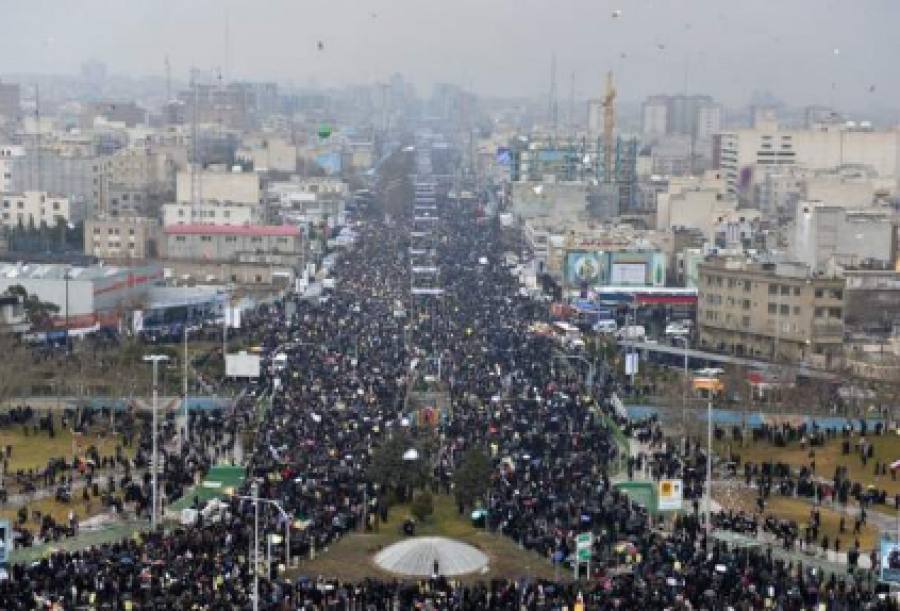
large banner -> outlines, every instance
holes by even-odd
[[[566,280],[570,285],[579,286],[585,285],[592,286],[602,282],[605,275],[605,258],[602,254],[595,252],[587,252],[571,251],[567,253],[566,264]]]
[[[880,558],[881,566],[880,577],[883,582],[894,583],[900,583],[900,543],[888,538],[882,538],[880,546]]]

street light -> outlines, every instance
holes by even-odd
[[[254,566],[253,607],[254,611],[258,611],[259,592],[258,587],[259,565],[259,504],[264,503],[276,507],[285,521],[285,550],[286,568],[290,568],[291,557],[290,546],[290,540],[291,520],[290,516],[279,502],[271,499],[263,498],[259,497],[258,488],[258,481],[253,481],[251,488],[251,493],[249,496],[245,495],[234,495],[234,498],[251,501],[254,503],[254,533],[253,546],[251,550]]]
[[[688,338],[685,336],[674,336],[672,341],[679,341],[683,343],[684,365],[682,395],[682,428],[686,433],[686,395],[688,383]]]
[[[151,463],[152,508],[151,521],[154,532],[158,525],[159,504],[158,491],[158,472],[159,468],[158,459],[158,364],[169,360],[167,356],[163,355],[146,355],[143,360],[146,362],[151,362],[153,367],[152,397],[152,451]]]

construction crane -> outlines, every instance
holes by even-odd
[[[615,124],[615,105],[616,91],[612,72],[607,72],[607,79],[606,90],[602,104],[604,111],[604,182],[608,183],[613,182],[613,156],[615,148],[614,136]]]

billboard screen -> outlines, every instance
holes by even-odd
[[[226,355],[226,376],[236,378],[258,378],[260,374],[260,356],[255,354],[249,354],[244,351],[239,353]]]
[[[613,263],[611,267],[610,284],[615,286],[622,285],[635,285],[642,286],[646,284],[646,269],[647,267],[645,263]]]
[[[887,538],[883,538],[880,545],[881,581],[891,583],[900,583],[900,543]]]

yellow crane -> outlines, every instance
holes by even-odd
[[[606,91],[603,99],[604,117],[604,182],[613,182],[613,156],[615,148],[614,136],[615,124],[615,106],[616,90],[613,77],[611,70],[607,75]]]

